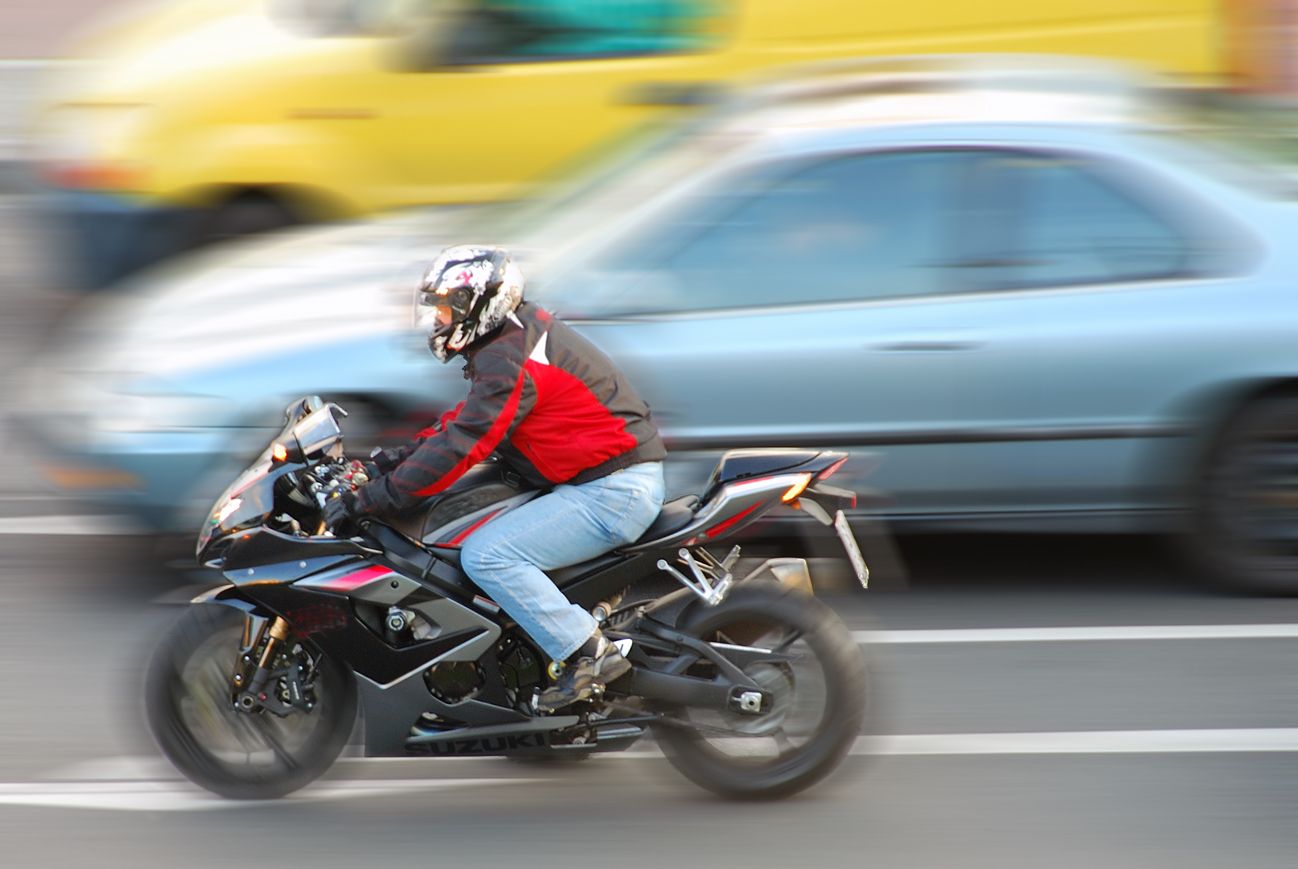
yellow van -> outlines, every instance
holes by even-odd
[[[1165,71],[1211,76],[1221,72],[1218,21],[1223,0],[907,0],[290,0],[176,0],[119,17],[83,40],[78,53],[90,61],[55,84],[38,121],[37,151],[56,211],[69,226],[89,285],[100,285],[144,263],[196,243],[296,222],[335,218],[415,205],[483,202],[523,196],[535,185],[587,159],[594,149],[657,115],[685,110],[728,81],[786,64],[862,55],[981,51],[1083,54],[1138,60]]]

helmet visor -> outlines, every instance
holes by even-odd
[[[425,287],[420,287],[415,293],[414,316],[414,323],[417,329],[427,332],[450,325],[463,317],[464,311],[458,311],[452,301],[465,294],[463,289],[452,290],[448,293],[436,293]]]

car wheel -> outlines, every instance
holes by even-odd
[[[1210,452],[1200,477],[1189,539],[1190,548],[1216,582],[1237,589],[1280,594],[1298,594],[1298,397],[1275,397],[1245,406],[1227,425]]]
[[[285,204],[269,196],[257,195],[243,195],[230,200],[219,206],[204,222],[199,234],[198,242],[205,245],[276,230],[302,223],[301,218]]]

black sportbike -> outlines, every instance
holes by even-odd
[[[478,465],[448,491],[397,522],[363,520],[355,537],[337,538],[321,528],[322,505],[338,488],[363,482],[363,464],[345,460],[336,406],[311,396],[290,404],[281,434],[217,501],[199,535],[197,558],[229,581],[199,596],[163,639],[147,670],[147,714],[155,739],[169,759],[195,783],[227,798],[279,797],[306,785],[328,769],[352,734],[360,701],[365,756],[562,755],[572,757],[627,748],[651,728],[667,757],[683,774],[706,789],[731,797],[768,798],[799,792],[831,772],[859,735],[865,709],[865,668],[861,653],[840,620],[812,595],[805,560],[774,557],[737,577],[739,547],[719,547],[728,536],[785,503],[835,526],[862,583],[867,570],[841,511],[855,496],[823,482],[847,458],[843,453],[809,450],[735,451],[724,455],[702,496],[671,500],[638,543],[550,575],[571,601],[589,609],[634,667],[596,692],[596,696],[549,715],[536,711],[535,698],[557,675],[557,668],[499,607],[481,593],[459,568],[459,544],[483,524],[539,495],[497,462]]]

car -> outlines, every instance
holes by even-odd
[[[1034,59],[954,57],[818,70],[757,91],[685,128],[661,132],[580,181],[533,202],[458,217],[439,212],[307,233],[153,274],[107,313],[88,313],[36,367],[26,419],[62,476],[162,527],[188,528],[248,449],[264,440],[287,399],[312,392],[363,409],[369,431],[394,435],[462,398],[464,387],[456,368],[436,366],[410,328],[409,299],[421,266],[445,243],[482,240],[509,244],[530,276],[529,293],[610,353],[647,397],[672,450],[668,494],[694,492],[722,449],[765,446],[831,447],[883,458],[867,479],[849,462],[840,479],[886,493],[885,514],[895,528],[1178,533],[1235,584],[1298,591],[1298,551],[1290,546],[1297,499],[1290,457],[1298,440],[1298,313],[1294,181],[1195,95],[1110,66]]]

